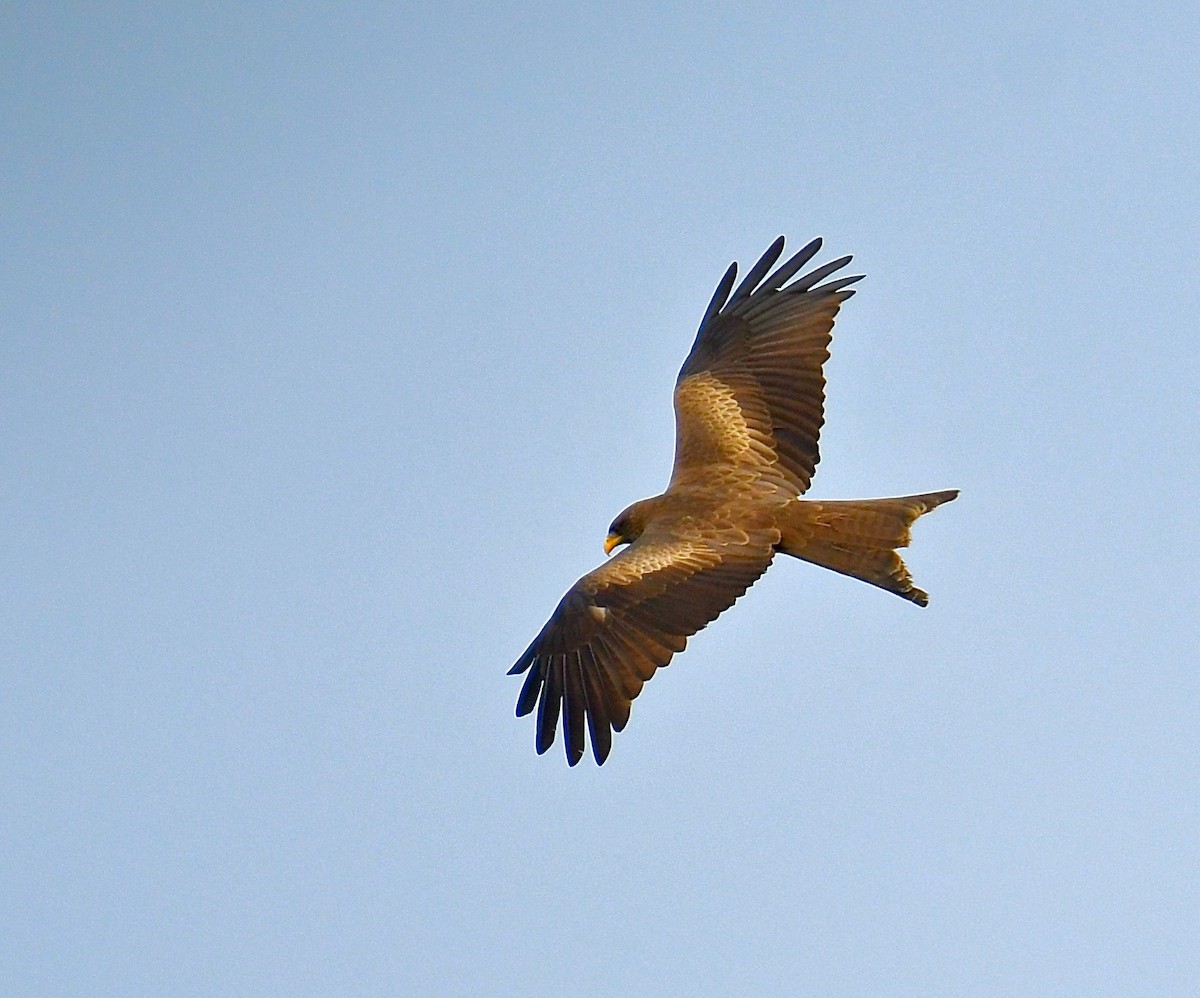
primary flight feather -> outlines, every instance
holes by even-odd
[[[908,545],[910,525],[922,514],[958,496],[957,489],[881,500],[803,501],[819,459],[818,436],[824,417],[824,367],[836,314],[860,275],[825,281],[851,261],[847,255],[795,278],[822,247],[817,238],[771,272],[785,245],[781,235],[734,289],[738,265],[732,263],[716,289],[675,386],[676,446],[672,476],[665,493],[629,505],[611,524],[604,549],[627,548],[576,582],[509,674],[528,673],[516,705],[518,717],[537,709],[536,746],[539,755],[551,747],[561,716],[567,761],[573,767],[583,756],[586,726],[596,762],[602,765],[611,750],[612,732],[623,730],[644,683],[686,645],[686,640],[734,603],[766,570],[778,552],[863,580],[923,606],[929,599],[913,582],[896,549]]]

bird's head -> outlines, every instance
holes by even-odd
[[[654,512],[659,497],[641,500],[628,507],[617,516],[610,526],[604,545],[605,553],[611,555],[614,549],[622,545],[631,544],[641,536]]]

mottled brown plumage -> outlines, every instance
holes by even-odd
[[[597,764],[608,758],[613,731],[622,731],[644,683],[699,631],[741,596],[781,552],[874,584],[922,606],[929,600],[913,583],[896,549],[909,543],[909,526],[919,515],[957,496],[956,490],[888,499],[825,502],[802,500],[819,460],[818,437],[824,416],[824,366],[836,314],[860,276],[820,283],[851,260],[845,256],[792,280],[822,246],[818,238],[767,276],[783,251],[784,239],[778,238],[734,291],[736,264],[731,265],[716,290],[675,386],[676,448],[672,475],[666,493],[632,504],[612,522],[605,548],[628,544],[621,554],[579,579],[509,674],[528,673],[515,710],[520,717],[537,708],[536,750],[543,754],[552,743],[561,713],[567,761],[573,766],[583,757],[586,725]]]

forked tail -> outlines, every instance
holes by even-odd
[[[882,499],[842,501],[797,500],[789,506],[789,520],[785,523],[779,548],[782,552],[885,589],[922,606],[928,605],[928,594],[914,586],[908,570],[896,549],[909,545],[911,524],[921,515],[958,496],[958,489],[925,494]]]

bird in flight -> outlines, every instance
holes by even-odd
[[[824,375],[834,318],[862,275],[826,280],[852,260],[848,255],[795,277],[821,249],[817,238],[772,271],[785,246],[781,235],[734,289],[738,265],[731,264],[713,295],[675,385],[676,446],[672,474],[665,493],[630,504],[611,524],[604,546],[607,555],[622,545],[625,550],[576,581],[509,674],[527,673],[515,710],[518,717],[537,709],[535,747],[540,755],[552,745],[561,715],[567,762],[574,767],[584,755],[586,724],[595,761],[602,765],[610,753],[613,732],[623,730],[644,683],[699,631],[730,606],[766,571],[776,554],[786,554],[870,583],[924,607],[928,594],[915,587],[897,549],[908,544],[911,524],[921,515],[958,496],[957,489],[883,499],[827,501],[803,500],[819,460],[818,435],[824,420]]]

